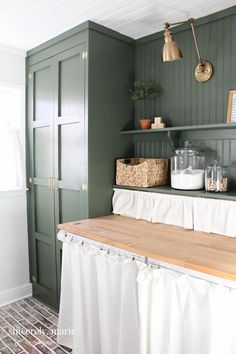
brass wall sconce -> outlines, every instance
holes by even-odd
[[[211,64],[207,61],[206,61],[201,58],[197,41],[196,36],[194,25],[194,20],[195,19],[191,18],[186,21],[184,21],[173,23],[164,23],[164,37],[165,43],[163,49],[163,62],[175,61],[183,58],[181,51],[174,40],[170,29],[171,26],[181,24],[190,24],[191,26],[193,36],[197,55],[198,59],[198,63],[195,69],[195,76],[196,80],[200,82],[204,82],[208,81],[211,77],[213,73],[213,68]]]

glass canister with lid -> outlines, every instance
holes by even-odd
[[[227,192],[228,188],[228,167],[223,165],[216,160],[213,163],[208,166],[207,167],[205,171],[205,187],[206,191],[219,192]]]
[[[176,148],[173,155],[171,158],[171,187],[176,189],[187,190],[198,190],[204,188],[205,161],[205,156],[197,147],[193,147],[192,143],[188,141],[185,141],[182,147]]]

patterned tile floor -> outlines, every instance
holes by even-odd
[[[67,353],[71,353],[71,350],[57,344],[56,338],[56,334],[58,318],[58,314],[54,311],[34,298],[31,297],[0,308],[0,354],[18,353],[26,353],[35,354],[42,353],[47,354],[55,353],[60,354]]]

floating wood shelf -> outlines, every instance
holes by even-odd
[[[229,130],[236,129],[236,123],[222,123],[220,124],[213,124],[199,125],[185,126],[171,127],[156,129],[147,129],[127,130],[121,131],[121,134],[133,135],[142,134],[153,134],[166,133],[167,136],[173,147],[175,147],[175,143],[177,142],[180,133],[186,131],[206,131]],[[226,193],[221,193],[207,192],[204,190],[195,191],[181,190],[177,190],[173,189],[169,186],[153,187],[149,188],[145,188],[122,186],[113,186],[119,188],[123,188],[127,189],[144,191],[151,192],[179,195],[195,197],[199,197],[215,199],[229,200],[236,201],[236,191],[230,191]]]
[[[171,127],[156,129],[147,129],[127,130],[121,131],[121,134],[151,134],[167,132],[175,132],[199,130],[221,130],[232,129],[236,129],[236,123],[224,123],[220,124],[215,124],[199,125],[187,126]]]
[[[208,191],[202,190],[178,190],[174,189],[167,185],[158,187],[151,187],[147,188],[139,187],[123,186],[113,185],[114,188],[125,189],[130,190],[134,190],[146,192],[159,193],[178,195],[193,197],[206,198],[223,200],[227,200],[236,201],[236,191],[230,191],[226,193],[206,192]]]

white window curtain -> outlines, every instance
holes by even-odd
[[[71,243],[63,243],[62,285],[58,333],[58,342],[73,349],[73,353],[84,354],[137,354],[139,351],[139,331],[137,287],[138,263],[127,257],[107,253],[93,246],[82,245],[78,243],[69,242]]]
[[[23,168],[23,144],[22,140],[23,126],[23,88],[0,84],[0,164],[1,168],[0,179],[0,191],[7,191],[11,190],[22,189],[24,185]]]
[[[236,291],[228,289],[219,285],[214,285],[206,281],[184,275],[180,275],[174,272],[163,269],[155,269],[145,265],[140,271],[138,276],[139,298],[140,326],[140,354],[236,354]]]

